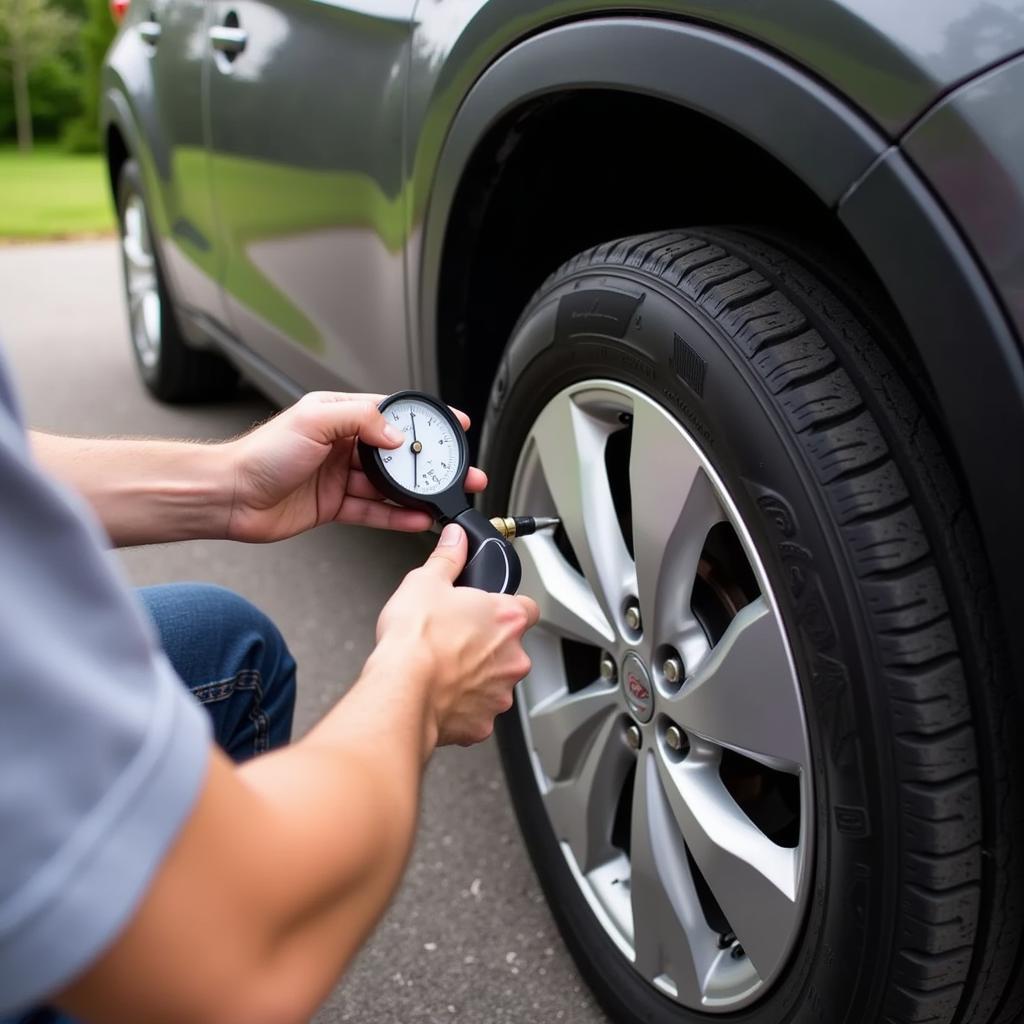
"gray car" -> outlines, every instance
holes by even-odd
[[[310,389],[428,389],[469,411],[481,431],[470,438],[492,481],[483,502],[490,513],[557,514],[563,528],[519,541],[526,591],[543,609],[529,642],[533,667],[498,730],[505,771],[528,850],[570,952],[614,1021],[852,1022],[1010,1024],[1024,1013],[1024,743],[1020,741],[1024,635],[1024,1],[1001,0],[381,0],[133,0],[104,68],[102,115],[112,187],[119,210],[133,347],[144,383],[163,401],[217,399],[245,377],[282,404]]]

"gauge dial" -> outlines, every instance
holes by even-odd
[[[461,450],[451,423],[432,404],[413,398],[403,398],[390,404],[382,411],[389,425],[401,431],[405,438],[401,447],[391,450],[380,448],[380,457],[384,472],[400,486],[415,493],[426,495],[436,494],[449,488],[459,477],[461,468]]]

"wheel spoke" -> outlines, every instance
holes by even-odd
[[[125,241],[134,243],[136,247],[139,245],[141,230],[140,209],[136,200],[133,197],[126,206],[124,216],[124,233]]]
[[[522,582],[520,590],[537,601],[540,611],[540,622],[559,635],[596,646],[607,647],[614,641],[614,633],[587,581],[568,564],[548,535],[536,534],[522,540],[517,546],[522,566]]]
[[[142,314],[148,340],[152,349],[156,349],[159,345],[160,339],[160,302],[156,292],[149,292],[144,296],[142,304]]]
[[[126,236],[123,243],[123,250],[128,261],[130,269],[134,272],[143,273],[152,272],[153,262],[152,256],[144,251],[137,239],[130,236]]]
[[[741,609],[703,664],[665,708],[681,726],[705,739],[734,750],[774,768],[790,771],[807,768],[809,757],[800,698],[780,624],[764,597]]]
[[[611,844],[612,826],[621,792],[630,766],[636,758],[625,742],[620,716],[610,714],[596,732],[574,775],[566,781],[555,783],[544,795],[544,802],[557,838],[568,843],[582,872],[588,872],[619,853]]]
[[[718,774],[716,762],[693,757],[672,765],[658,756],[658,769],[674,818],[696,862],[739,941],[761,978],[770,977],[786,948],[779,938],[792,933],[797,913],[798,851],[775,844],[751,822],[728,793]]]
[[[690,601],[701,552],[710,528],[726,518],[712,484],[693,448],[681,437],[679,428],[667,415],[650,403],[638,403],[634,410],[630,456],[633,538],[639,598],[645,633],[664,639],[673,636],[692,619]]]
[[[564,395],[550,402],[535,423],[533,435],[550,493],[584,575],[591,585],[607,620],[614,624],[625,598],[635,590],[635,570],[618,524],[605,463],[605,446],[612,427],[581,409],[570,396]]]
[[[128,263],[133,270],[152,271],[153,260],[143,208],[140,201],[134,198],[128,201],[124,214],[124,231],[122,246]]]
[[[143,300],[145,295],[133,295],[129,294],[128,301],[129,322],[133,332],[140,331],[145,333],[146,327],[144,305]]]
[[[154,291],[156,286],[155,276],[150,272],[139,270],[134,270],[129,274],[128,288],[129,294],[134,297],[137,296],[142,297]]]
[[[576,693],[556,692],[533,707],[529,713],[531,734],[535,749],[546,774],[553,780],[564,779],[577,763],[581,754],[606,717],[613,714],[618,704],[618,688],[600,679]]]
[[[630,883],[636,968],[650,981],[666,974],[676,986],[676,997],[691,1006],[700,1004],[704,993],[704,983],[715,957],[717,936],[708,926],[702,912],[684,845],[658,775],[653,752],[645,751],[638,765],[633,793],[630,841],[631,876]]]

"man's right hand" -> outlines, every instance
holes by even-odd
[[[467,539],[463,528],[453,524],[446,526],[434,551],[423,566],[410,572],[382,611],[377,624],[378,655],[390,660],[393,655],[423,667],[428,684],[429,728],[428,744],[474,744],[490,736],[495,716],[511,708],[513,687],[530,669],[530,660],[521,643],[524,632],[538,621],[537,604],[529,597],[492,594],[466,587],[453,586],[467,559]]]

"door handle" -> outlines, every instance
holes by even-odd
[[[209,30],[209,36],[214,48],[225,55],[229,60],[233,59],[246,48],[247,40],[247,32],[239,27],[223,25],[214,27]]]
[[[153,46],[157,46],[161,33],[161,28],[158,22],[151,18],[142,22],[138,26],[138,30],[140,35],[145,42]]]

